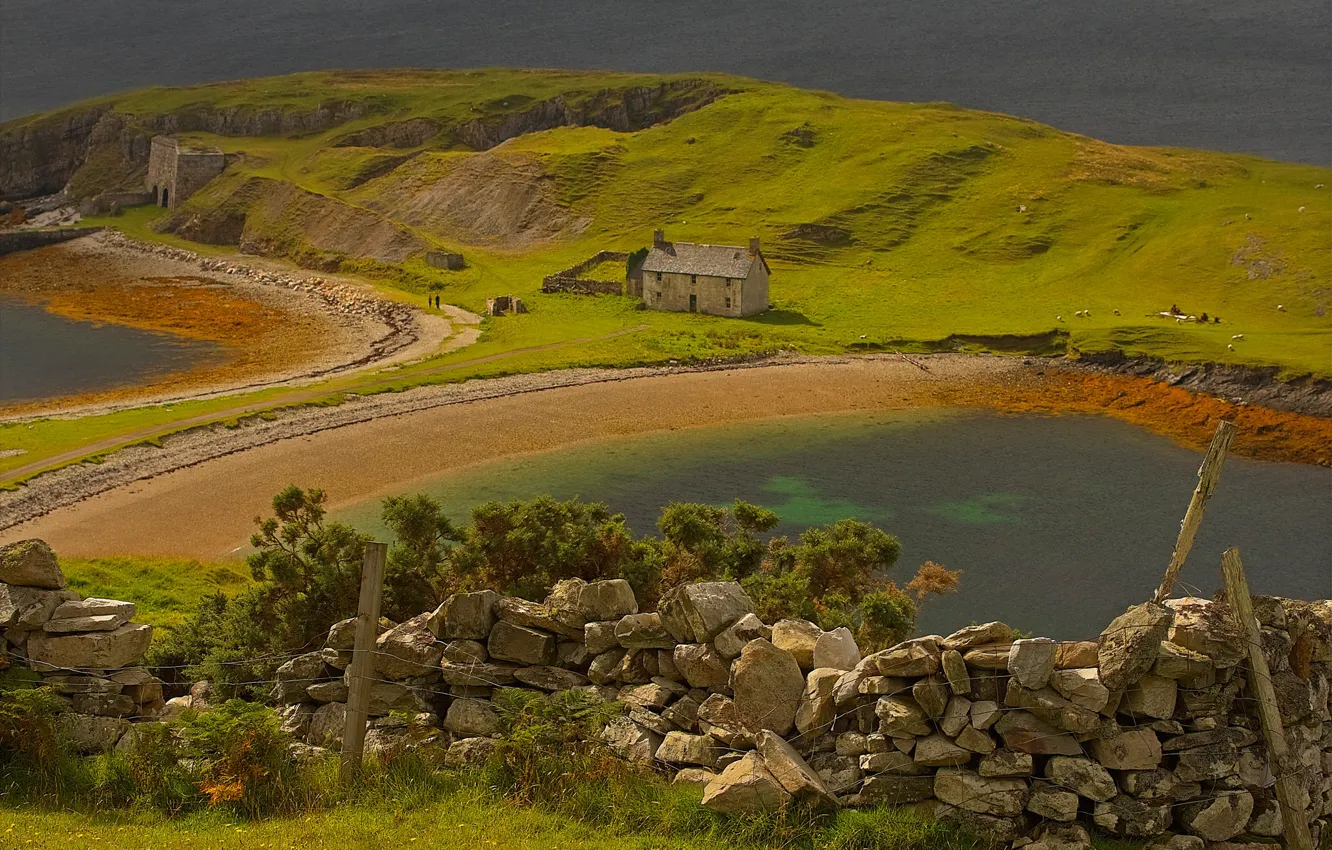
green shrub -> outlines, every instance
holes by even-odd
[[[23,668],[0,669],[0,774],[3,778],[0,788],[0,794],[25,798],[58,797],[68,783],[72,759],[59,734],[59,715],[66,707],[64,701],[48,688],[39,686],[39,676]]]
[[[232,699],[204,712],[186,710],[172,726],[181,757],[189,762],[195,783],[211,806],[227,805],[248,816],[296,809],[304,791],[300,770],[287,755],[291,738],[281,731],[278,716],[269,707]]]

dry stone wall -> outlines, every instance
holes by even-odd
[[[738,583],[708,582],[674,588],[653,612],[642,611],[626,581],[561,581],[542,604],[485,590],[451,596],[437,608],[399,624],[380,622],[369,707],[368,755],[419,746],[443,747],[450,766],[485,761],[501,733],[501,714],[491,700],[504,687],[547,693],[575,689],[625,708],[600,734],[608,748],[701,788],[705,807],[744,814],[798,802],[815,807],[908,805],[1033,850],[1089,849],[1091,831],[1148,842],[1158,850],[1250,850],[1282,843],[1283,823],[1273,790],[1278,777],[1293,776],[1316,843],[1332,836],[1332,716],[1328,700],[1332,663],[1332,602],[1255,597],[1263,644],[1291,752],[1286,763],[1272,763],[1264,744],[1241,633],[1225,601],[1185,598],[1132,607],[1092,642],[1023,637],[999,622],[969,626],[950,635],[918,637],[864,657],[850,632],[794,619],[765,624]],[[0,616],[12,654],[22,654],[74,703],[78,688],[130,694],[124,713],[149,717],[207,703],[207,683],[164,705],[131,693],[117,676],[137,677],[138,644],[122,649],[108,635],[137,634],[124,603],[74,599],[45,559],[11,548],[0,552]],[[344,727],[355,620],[333,625],[322,649],[292,658],[278,669],[272,695],[301,756],[339,746]],[[64,656],[46,648],[77,634]]]
[[[0,548],[0,625],[4,655],[0,667],[16,662],[33,670],[63,701],[67,709],[61,716],[62,730],[80,752],[98,752],[112,748],[131,727],[131,721],[157,719],[165,710],[162,682],[139,664],[150,645],[153,626],[133,623],[135,604],[123,601],[83,597],[66,587],[66,580],[51,549],[41,540],[26,540]]]
[[[603,250],[583,262],[562,271],[546,276],[543,280],[542,291],[546,293],[565,293],[589,295],[601,294],[622,295],[624,286],[623,281],[608,281],[583,278],[583,274],[603,263],[611,261],[622,262],[627,261],[629,254]]]

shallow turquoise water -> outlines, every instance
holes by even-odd
[[[944,632],[973,621],[1000,618],[1021,629],[1064,637],[1092,636],[1127,606],[1146,599],[1159,581],[1195,483],[1201,455],[1126,423],[1098,417],[1050,417],[908,411],[865,415],[831,415],[683,430],[598,441],[550,453],[478,465],[414,488],[436,495],[456,519],[480,502],[542,494],[607,502],[641,532],[652,531],[660,508],[672,499],[724,504],[738,497],[768,506],[783,516],[783,535],[850,515],[873,522],[900,537],[904,551],[893,577],[903,582],[927,558],[964,571],[959,592],[927,604],[920,629]],[[1219,583],[1219,555],[1229,545],[1239,546],[1255,592],[1318,598],[1332,596],[1332,469],[1230,458],[1182,576],[1185,586],[1209,595]],[[339,516],[382,535],[377,503],[369,502],[340,511]]]

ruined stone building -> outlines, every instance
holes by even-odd
[[[632,283],[649,309],[701,313],[738,317],[756,314],[768,309],[770,270],[760,250],[758,238],[752,238],[747,249],[742,247],[666,241],[662,229],[654,232],[654,244],[641,266],[641,280]]]
[[[153,203],[162,207],[175,208],[196,191],[223,171],[225,164],[225,155],[215,147],[192,146],[168,136],[159,135],[152,138],[145,188],[151,192]]]

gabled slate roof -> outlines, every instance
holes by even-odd
[[[744,247],[702,244],[685,242],[671,242],[662,247],[653,247],[641,267],[646,272],[663,272],[740,279],[747,277],[754,259]]]

